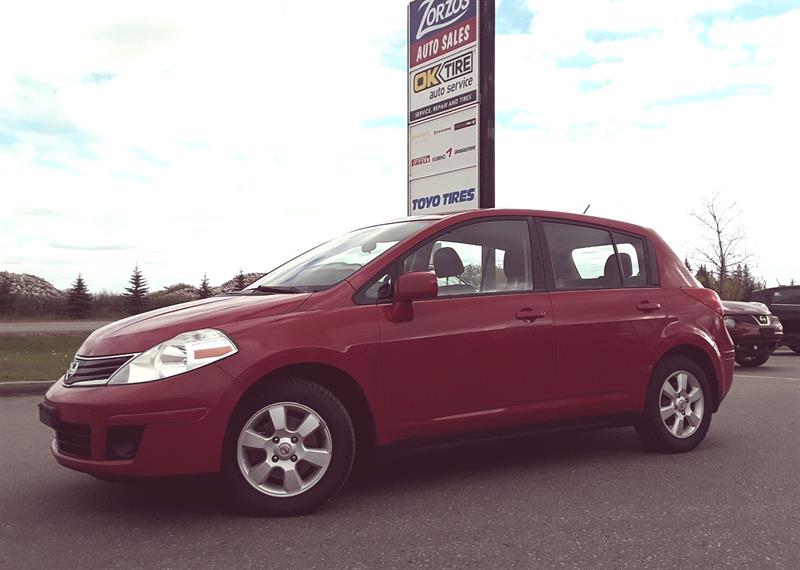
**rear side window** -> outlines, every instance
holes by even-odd
[[[595,289],[618,288],[622,286],[620,272],[610,232],[595,228],[562,223],[544,222],[543,225],[551,259],[556,289]]]
[[[777,304],[785,304],[800,305],[800,290],[786,290],[780,291],[774,291],[772,303]]]
[[[647,266],[646,261],[644,240],[641,238],[614,232],[612,235],[617,251],[622,273],[623,285],[626,287],[645,287],[648,282],[646,271]]]

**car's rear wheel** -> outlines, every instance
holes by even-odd
[[[260,390],[241,405],[232,417],[227,434],[223,460],[223,473],[227,488],[240,507],[252,513],[273,516],[290,516],[312,512],[336,493],[347,479],[355,454],[355,439],[352,421],[342,403],[328,390],[314,383],[302,380],[278,380]]]
[[[634,426],[646,448],[663,453],[680,453],[692,450],[703,440],[709,428],[711,419],[711,394],[710,385],[704,372],[693,360],[679,355],[673,355],[662,359],[653,371],[647,393],[645,410],[641,420]]]

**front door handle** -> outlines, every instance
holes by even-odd
[[[526,322],[531,323],[537,320],[546,316],[546,312],[542,310],[536,311],[530,308],[523,308],[516,312],[515,317],[519,320]]]
[[[636,308],[637,310],[645,312],[653,311],[661,309],[661,304],[647,301],[643,301],[638,304]]]

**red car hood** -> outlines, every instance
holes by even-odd
[[[102,356],[142,352],[181,333],[206,328],[215,328],[225,331],[225,324],[228,323],[289,313],[300,307],[312,294],[288,294],[286,295],[239,295],[215,297],[172,306],[148,312],[111,323],[93,332],[82,345],[77,354],[83,356]]]

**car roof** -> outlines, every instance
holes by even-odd
[[[544,218],[549,218],[586,224],[605,226],[637,234],[652,233],[651,229],[638,225],[623,221],[574,213],[544,210],[499,208],[489,208],[446,214],[432,214],[420,216],[413,216],[397,219],[386,223],[393,223],[418,220],[435,221],[447,220],[452,221],[460,219],[467,220],[475,218],[499,216],[526,216]]]
[[[773,292],[777,291],[796,290],[800,289],[800,285],[789,285],[785,286],[781,286],[769,288],[761,289],[753,292]]]
[[[648,233],[653,232],[649,228],[623,221],[582,214],[545,210],[523,209],[506,209],[495,208],[489,209],[475,210],[447,215],[446,218],[461,218],[468,219],[473,217],[496,216],[527,216],[543,218],[549,218],[566,221],[570,221],[584,224],[597,225],[611,227],[624,231],[635,233]]]

